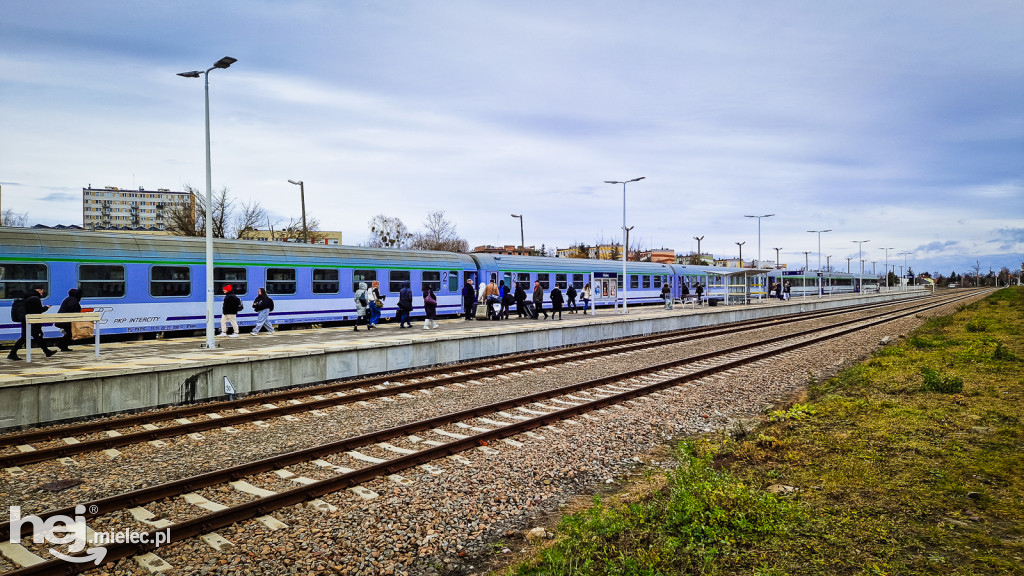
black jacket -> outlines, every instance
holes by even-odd
[[[274,301],[267,295],[264,294],[257,296],[253,303],[253,310],[257,312],[261,311],[265,309],[274,310]]]
[[[413,295],[411,289],[406,285],[401,289],[399,293],[398,308],[407,311],[411,311],[413,308]]]
[[[556,287],[551,290],[550,294],[550,298],[552,302],[553,308],[558,309],[562,307],[563,301],[563,296],[561,290]]]
[[[577,296],[577,292],[574,286],[570,285],[567,289],[565,295],[569,301],[575,301]]]
[[[68,295],[62,302],[58,310],[58,313],[77,313],[81,312],[80,300],[82,295],[81,290],[75,289],[70,289]]]
[[[42,314],[51,307],[42,305],[41,298],[37,292],[33,291],[25,298],[25,306],[26,314]]]
[[[222,309],[222,313],[226,315],[232,315],[236,314],[244,308],[239,298],[233,293],[228,293],[224,298]]]
[[[515,300],[518,305],[527,302],[527,295],[525,291],[522,286],[517,284],[514,295]]]

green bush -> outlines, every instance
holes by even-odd
[[[982,332],[986,332],[988,329],[988,323],[985,321],[980,319],[976,319],[971,321],[966,324],[965,329],[969,332],[975,333]]]
[[[951,394],[961,393],[963,389],[963,380],[958,376],[953,376],[943,377],[935,370],[931,368],[922,368],[923,388],[925,391]]]
[[[993,353],[993,358],[997,360],[1010,361],[1017,360],[1017,356],[1000,342],[997,345]]]

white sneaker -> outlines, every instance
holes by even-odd
[[[236,338],[238,337],[238,333],[234,333],[228,336],[232,338]]]

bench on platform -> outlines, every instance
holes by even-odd
[[[684,305],[688,303],[690,304],[692,309],[695,309],[696,305],[702,304],[700,300],[696,294],[688,294],[682,296],[679,300],[680,304]]]
[[[78,313],[34,314],[27,314],[25,326],[26,356],[26,361],[31,363],[32,351],[31,332],[30,325],[35,324],[67,323],[80,322],[93,322],[93,327],[95,354],[98,358],[100,354],[100,331],[96,323],[101,320],[103,314],[96,312],[80,312]]]

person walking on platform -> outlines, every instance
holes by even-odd
[[[21,324],[20,336],[13,346],[7,358],[13,361],[22,360],[16,353],[25,344],[25,337],[27,321],[25,316],[29,314],[42,314],[51,307],[43,305],[41,299],[44,289],[36,286],[22,301],[23,315],[14,311],[18,301],[12,306],[12,320]],[[31,324],[32,344],[39,346],[48,358],[57,352],[48,348],[44,338],[41,324]]]
[[[424,286],[423,295],[424,308],[426,316],[425,322],[423,328],[426,329],[437,328],[438,326],[435,320],[436,316],[437,301],[434,292],[429,286]]]
[[[583,304],[583,313],[587,315],[592,294],[591,283],[586,283],[582,290],[581,297]]]
[[[493,279],[490,283],[488,283],[484,292],[485,310],[488,318],[498,319],[497,313],[495,311],[495,304],[497,304],[499,311],[501,300],[499,290]]]
[[[536,312],[534,319],[538,319],[542,313],[547,320],[548,315],[546,311],[543,310],[544,292],[538,280],[535,283],[532,298]]]
[[[525,315],[530,318],[532,316],[527,309],[527,295],[521,283],[517,282],[515,286],[514,298],[516,304],[518,317],[521,318]]]
[[[703,303],[702,297],[704,292],[704,289],[700,282],[697,282],[695,288],[695,292],[697,296],[697,302],[702,305]]]
[[[399,293],[398,308],[398,315],[400,322],[400,328],[412,327],[409,320],[410,314],[413,309],[413,296],[409,282],[404,284]]]
[[[236,317],[237,313],[243,309],[242,301],[232,292],[233,286],[229,284],[223,287],[223,291],[225,295],[222,307],[221,330],[222,336],[238,337],[239,332],[239,328]],[[233,328],[233,332],[229,333],[226,328],[229,326]]]
[[[784,287],[784,300],[789,300],[791,296],[791,289],[790,282],[786,280]]]
[[[62,302],[57,313],[81,313],[81,307],[80,302],[82,295],[81,290],[73,288],[68,291],[68,295]],[[63,331],[63,336],[56,342],[57,346],[61,351],[68,352],[73,351],[70,347],[73,338],[72,323],[55,323],[54,326]]]
[[[774,289],[775,287],[776,296],[780,301],[783,300],[783,287],[781,282],[779,282],[775,284]]]
[[[550,292],[550,296],[552,303],[552,308],[551,319],[554,320],[556,312],[558,315],[558,319],[562,319],[562,315],[561,313],[564,300],[563,299],[563,295],[557,283],[556,283]]]
[[[499,283],[499,295],[500,307],[498,315],[501,318],[507,319],[509,315],[510,306],[514,300],[511,293],[510,287],[506,287],[503,279]]]
[[[577,304],[576,302],[577,292],[575,288],[572,284],[569,284],[565,294],[567,299],[567,304],[566,306],[570,314],[577,314]]]
[[[372,328],[368,322],[369,306],[367,285],[366,282],[359,282],[358,289],[354,294],[354,300],[356,307],[356,312],[357,316],[356,323],[354,327],[354,331],[358,331],[359,325],[365,322],[368,330]]]
[[[475,315],[476,301],[476,292],[472,278],[467,278],[464,286],[462,289],[462,297],[465,316],[465,320],[468,321],[473,320]]]
[[[369,309],[368,328],[376,328],[380,317],[384,298],[380,293],[379,288],[379,282],[374,280],[369,288],[367,298]]]
[[[262,287],[258,289],[258,294],[252,305],[253,310],[257,312],[257,321],[250,334],[254,336],[258,334],[261,329],[266,328],[268,335],[274,335],[274,329],[269,317],[274,308],[274,302],[267,294],[265,288]]]
[[[661,295],[665,303],[665,309],[670,311],[673,307],[672,303],[671,288],[667,282],[663,283]]]

